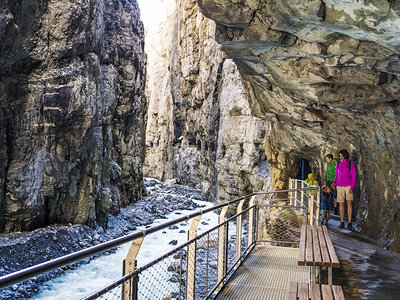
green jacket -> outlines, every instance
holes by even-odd
[[[338,161],[334,160],[332,162],[327,164],[327,171],[326,180],[330,181],[334,181],[335,177],[335,171],[337,162]]]

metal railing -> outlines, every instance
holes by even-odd
[[[129,242],[133,242],[123,263],[123,276],[100,290],[96,291],[84,298],[85,299],[213,299],[230,279],[247,256],[257,243],[294,247],[298,246],[301,225],[309,222],[308,214],[315,211],[310,209],[314,201],[313,196],[308,196],[307,192],[317,189],[313,187],[303,187],[276,191],[258,192],[212,207],[194,212],[186,216],[103,243],[20,271],[0,277],[0,288],[31,278],[40,274],[83,259]],[[145,237],[169,227],[190,220],[192,221],[188,234],[188,241],[149,263],[139,267],[136,258]],[[221,209],[217,225],[198,235],[197,228],[203,215]],[[228,209],[236,208],[236,213],[232,216],[227,216]],[[310,219],[314,220],[317,216],[312,215]],[[305,197],[310,200],[304,202]]]
[[[309,218],[309,225],[318,224],[318,222],[320,211],[320,187],[308,184],[304,181],[299,179],[289,178],[289,189],[294,191],[288,193],[289,200],[291,205],[298,206],[303,206],[307,207],[308,211],[308,215],[312,215],[312,218]]]

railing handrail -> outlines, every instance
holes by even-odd
[[[192,213],[164,223],[131,233],[97,245],[50,260],[0,277],[0,289],[28,279],[41,274],[78,261],[93,255],[98,254],[137,239],[167,228],[182,222],[187,221],[193,218],[233,204],[256,195],[270,194],[301,190],[310,190],[310,188],[299,189],[281,190],[276,190],[261,192],[255,192],[238,198],[203,210],[199,210]]]
[[[293,181],[304,182],[304,184],[309,185],[307,186],[314,188],[318,188],[318,189],[321,187],[313,185],[312,185],[308,183],[304,180],[301,179],[291,178]]]

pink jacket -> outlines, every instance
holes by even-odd
[[[334,182],[335,185],[344,187],[349,186],[353,189],[354,189],[356,181],[356,170],[354,164],[348,158],[347,160],[338,162],[336,166],[336,172]],[[350,169],[349,166],[349,161],[350,163]]]

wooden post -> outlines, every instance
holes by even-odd
[[[228,235],[226,226],[220,226],[218,229],[218,243],[217,264],[217,283],[221,281],[226,276],[227,268],[227,259],[226,255],[227,249],[227,235]],[[227,212],[228,206],[224,206],[219,216],[219,224],[223,223],[226,219],[225,216]]]
[[[301,200],[300,198],[301,202],[301,206],[303,207],[304,201],[304,193],[305,195],[304,186],[304,181],[301,181],[301,190],[302,188],[301,195]]]
[[[195,292],[195,288],[196,266],[196,242],[192,242],[187,247],[187,271],[186,294],[186,299],[190,300],[194,300]],[[197,228],[201,218],[201,215],[194,218],[189,229],[188,234],[188,240],[194,239],[197,235]]]
[[[289,176],[289,185],[288,189],[289,189],[288,195],[288,199],[291,206],[293,204],[292,202],[291,191],[290,191],[292,188],[292,180]]]
[[[309,199],[309,211],[310,221],[310,225],[313,225],[314,215],[314,196],[311,192],[311,194],[308,199]]]
[[[237,217],[236,224],[236,243],[235,256],[235,260],[238,261],[241,256],[242,236],[242,215],[238,215]],[[242,210],[245,199],[244,199],[239,202],[236,212],[236,214],[238,214],[242,212]]]
[[[320,208],[320,191],[318,188],[317,193],[316,209],[316,223],[314,224],[318,225],[319,220]]]
[[[135,271],[137,267],[137,263],[136,258],[141,246],[144,239],[144,237],[139,238],[133,241],[126,257],[123,261],[123,276],[133,272]],[[134,284],[133,280],[135,280],[135,278],[131,278],[130,280],[125,282],[122,286],[122,299],[124,300],[128,300],[132,299],[132,295],[136,294],[137,292],[132,290],[134,289],[130,287],[137,287],[137,284]]]
[[[248,219],[248,248],[253,242],[254,238],[253,234],[254,218],[254,208],[248,211],[249,216]],[[249,207],[252,207],[255,203],[255,196],[252,196],[250,199],[249,203]]]

